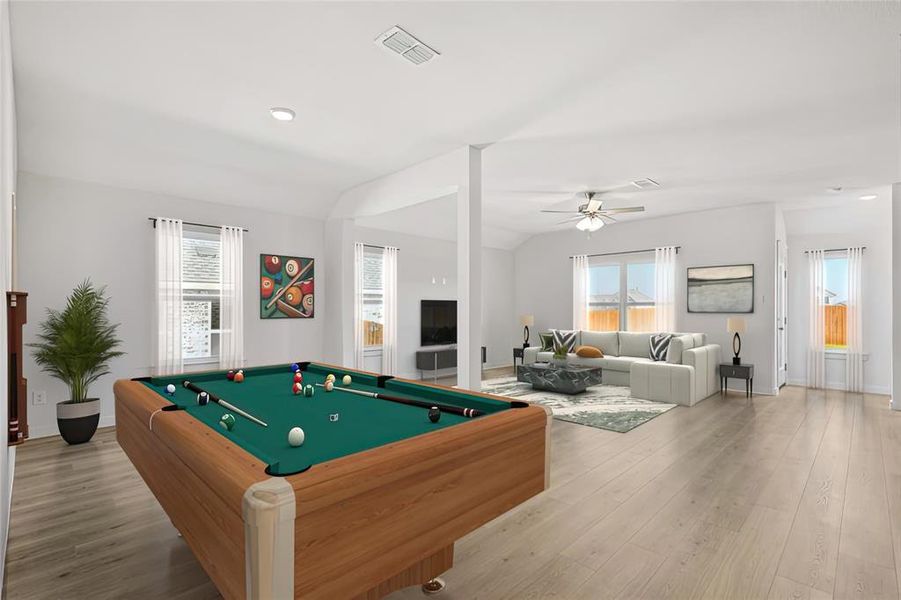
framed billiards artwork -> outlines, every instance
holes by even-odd
[[[296,257],[272,254],[260,254],[260,319],[314,318],[314,258]]]

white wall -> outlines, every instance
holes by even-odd
[[[806,365],[808,325],[808,282],[809,272],[805,250],[816,249],[845,248],[852,245],[862,245],[867,247],[864,253],[863,308],[864,351],[867,355],[864,365],[865,391],[872,393],[889,394],[891,389],[892,365],[892,340],[891,336],[892,308],[890,300],[892,292],[892,225],[891,202],[886,193],[876,200],[818,209],[789,210],[785,212],[786,225],[788,233],[789,269],[789,328],[788,383],[804,385],[806,381]],[[826,387],[841,389],[845,387],[845,359],[842,353],[829,353],[826,362]]]
[[[15,97],[13,86],[10,39],[9,0],[1,0],[0,5],[0,285],[5,293],[15,285],[14,272],[16,263],[13,231],[15,227],[13,201],[13,196],[16,192],[17,140],[16,136]],[[8,532],[16,448],[9,448],[4,438],[0,443],[0,580],[3,580]],[[0,422],[5,433],[8,421],[8,390],[7,371],[4,367],[0,372]],[[6,318],[0,318],[0,355],[6,357],[7,347]]]
[[[775,394],[774,277],[776,208],[772,205],[752,205],[619,223],[605,228],[589,237],[575,229],[535,236],[518,247],[515,253],[516,314],[529,313],[536,315],[535,333],[552,328],[570,328],[572,324],[572,288],[571,255],[637,250],[666,245],[678,245],[682,247],[677,258],[676,298],[677,304],[676,327],[678,331],[707,333],[709,341],[723,346],[723,359],[728,360],[731,355],[731,337],[726,330],[727,314],[688,314],[686,306],[686,267],[753,263],[755,267],[755,289],[754,312],[746,315],[749,330],[742,337],[742,360],[755,365],[755,392]],[[743,382],[733,381],[729,385],[743,390]]]
[[[419,378],[415,365],[415,352],[420,349],[420,301],[424,299],[457,300],[456,243],[389,231],[356,226],[355,241],[377,245],[390,245],[398,247],[398,376]],[[486,345],[488,353],[486,367],[509,365],[512,361],[512,349],[518,339],[518,317],[513,311],[513,253],[501,249],[483,248],[482,263],[482,345]],[[367,368],[380,369],[375,362],[367,364]],[[430,283],[433,276],[437,279],[435,284]]]
[[[323,255],[324,222],[264,212],[260,210],[215,204],[20,172],[18,192],[20,287],[29,292],[29,322],[25,330],[26,342],[34,341],[38,323],[43,319],[44,307],[61,308],[74,285],[89,276],[94,283],[108,286],[111,319],[122,324],[119,330],[127,355],[112,362],[112,374],[101,379],[91,389],[91,395],[102,398],[101,426],[113,424],[114,410],[112,384],[115,379],[148,375],[151,363],[151,315],[153,308],[154,236],[149,216],[167,216],[200,223],[240,225],[250,229],[245,238],[245,354],[248,366],[320,357],[323,348],[324,316],[327,304]],[[275,253],[316,258],[316,313],[312,320],[260,320],[258,302],[259,253]],[[25,373],[31,391],[47,391],[48,403],[42,406],[29,405],[29,423],[33,437],[56,434],[55,403],[67,399],[67,390],[60,382],[40,372],[26,351]]]

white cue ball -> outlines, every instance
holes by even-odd
[[[326,381],[330,381],[334,382],[336,380],[336,376],[335,375],[330,373],[326,377]]]
[[[171,395],[175,394],[176,388],[173,384],[168,384],[166,387],[166,392]]]
[[[349,375],[344,375],[342,379],[343,385],[347,386],[351,384],[352,380],[351,376]]]
[[[289,444],[293,447],[297,447],[301,446],[304,442],[305,438],[305,434],[303,430],[299,427],[293,427],[288,433],[288,440]]]
[[[331,392],[333,389],[334,385],[333,381],[327,379],[324,385],[324,388],[326,392]]]

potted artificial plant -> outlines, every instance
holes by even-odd
[[[568,353],[568,350],[566,346],[561,344],[556,344],[554,347],[553,362],[558,366],[562,367],[566,365],[566,361]]]
[[[107,315],[108,299],[104,296],[105,288],[96,288],[88,279],[74,289],[62,311],[47,308],[47,318],[40,326],[37,343],[32,344],[35,360],[42,370],[65,383],[69,389],[70,399],[57,404],[57,419],[60,435],[70,444],[77,444],[89,441],[95,432],[99,421],[100,411],[100,398],[88,398],[88,387],[100,377],[109,373],[109,360],[124,354],[116,349],[122,342],[116,336],[118,324],[110,324]]]

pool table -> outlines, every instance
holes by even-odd
[[[287,598],[376,599],[406,586],[424,584],[427,591],[442,587],[438,576],[452,567],[454,541],[548,487],[550,414],[545,408],[494,396],[317,363],[301,362],[245,369],[242,383],[228,380],[225,370],[118,381],[114,384],[118,441],[224,598],[282,599]],[[263,422],[265,427],[214,402],[202,406],[196,401],[198,388]],[[439,420],[431,422],[426,407],[352,393],[347,389],[443,407]],[[314,396],[293,393],[295,364],[304,383],[315,387]],[[301,446],[290,446],[287,432],[297,425],[306,432]],[[219,424],[225,412],[237,417],[231,431]],[[330,373],[338,380],[330,393],[322,386]],[[342,381],[346,374],[352,378],[348,387]]]

